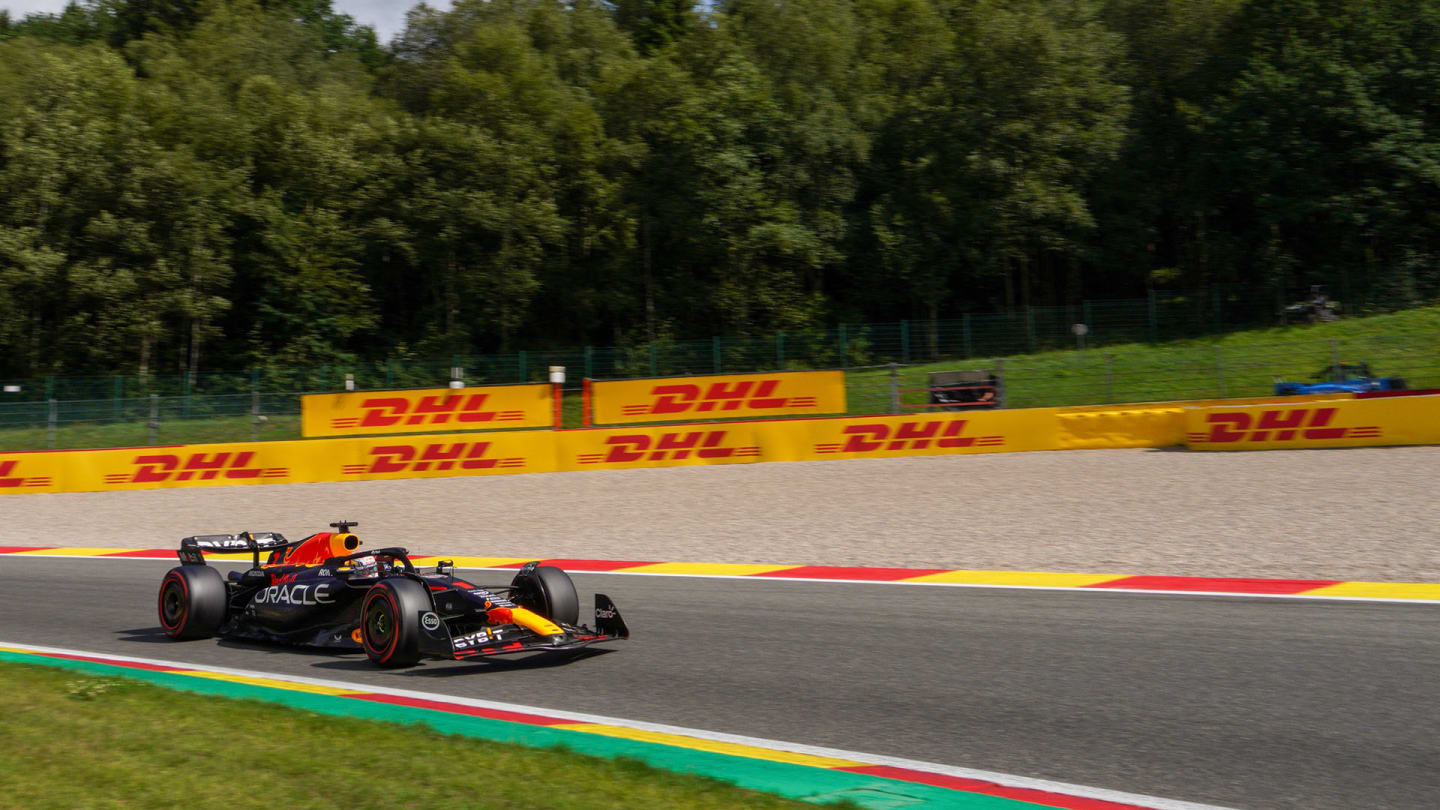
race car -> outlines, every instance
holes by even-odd
[[[1397,376],[1385,377],[1373,376],[1367,363],[1343,362],[1327,366],[1311,376],[1318,382],[1306,383],[1277,380],[1274,385],[1274,394],[1283,396],[1312,394],[1361,393],[1380,391],[1405,391],[1408,387],[1405,379]]]
[[[592,644],[629,638],[628,628],[609,596],[594,594],[595,629],[578,623],[579,601],[574,584],[563,570],[531,561],[520,568],[508,586],[477,586],[455,575],[452,561],[440,561],[433,572],[419,572],[401,547],[361,551],[361,540],[349,530],[359,524],[344,520],[329,524],[333,529],[292,543],[276,531],[184,537],[177,553],[181,564],[167,572],[160,585],[157,608],[162,629],[172,640],[200,639],[215,636],[350,650],[362,649],[373,663],[383,667],[411,667],[422,657],[462,659],[510,653],[578,650]],[[252,567],[223,576],[205,563],[204,552],[251,552]]]

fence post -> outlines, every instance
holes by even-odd
[[[888,363],[889,371],[890,405],[890,414],[899,414],[901,411],[898,370],[899,367],[895,362]]]
[[[776,366],[776,370],[784,369],[785,363],[784,334],[783,330],[777,332],[776,337],[776,353],[777,359]]]
[[[900,324],[901,328],[901,358],[902,362],[908,364],[910,361],[910,326],[908,320],[902,320]]]
[[[45,398],[49,399],[54,397],[54,393],[55,385],[53,376],[45,376]]]
[[[48,449],[53,450],[56,448],[56,444],[58,421],[58,403],[56,399],[52,398],[47,401],[49,406],[48,413],[47,442]]]
[[[652,341],[648,345],[649,353],[650,376],[654,377],[658,376],[658,355],[656,344]]]
[[[1214,349],[1217,380],[1218,394],[1219,398],[1226,398],[1225,382],[1223,360],[1223,351],[1221,346],[1216,345]]]
[[[1110,403],[1114,401],[1113,384],[1113,356],[1107,352],[1104,356],[1105,364],[1105,402]]]
[[[842,323],[838,327],[838,332],[837,332],[840,362],[839,367],[844,368],[848,367],[848,349],[847,330],[846,325]]]
[[[582,427],[591,427],[593,418],[592,382],[591,378],[587,377],[582,380],[582,392],[581,415]]]
[[[150,436],[150,444],[154,445],[158,444],[159,413],[159,396],[156,394],[150,394],[150,418],[147,426]]]
[[[593,376],[593,347],[588,345],[584,347],[583,355],[584,375],[582,379],[590,380]]]
[[[251,409],[252,419],[252,441],[259,441],[262,419],[260,411],[260,395],[258,389],[252,387],[252,405]]]
[[[962,328],[964,347],[966,359],[973,357],[971,318],[970,312],[962,315]]]

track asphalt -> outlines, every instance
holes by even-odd
[[[613,596],[636,635],[629,643],[562,665],[535,659],[434,663],[400,672],[374,670],[362,657],[217,641],[171,643],[155,627],[154,593],[168,560],[54,558],[0,555],[0,640],[346,683],[351,688],[424,692],[442,700],[503,701],[547,712],[573,713],[767,740],[791,740],[811,747],[936,764],[957,774],[964,768],[1169,799],[1140,806],[1178,807],[1189,801],[1240,808],[1432,808],[1440,791],[1440,749],[1432,719],[1440,694],[1440,609],[1423,602],[1140,594],[1109,589],[1054,590],[924,587],[747,578],[576,575],[581,593],[600,591]]]

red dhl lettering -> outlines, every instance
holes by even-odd
[[[816,397],[779,397],[773,396],[781,381],[776,380],[716,382],[706,387],[696,384],[668,384],[655,386],[650,393],[655,399],[654,403],[622,406],[621,410],[624,415],[657,415],[749,410],[769,410],[789,408],[814,408],[817,403]]]
[[[448,424],[453,419],[456,424],[469,424],[496,421],[514,421],[523,419],[523,411],[495,411],[482,409],[489,395],[484,393],[458,394],[422,396],[415,403],[404,397],[373,397],[364,399],[361,403],[362,416],[331,419],[332,428],[382,428],[402,425]]]
[[[584,464],[650,461],[683,460],[688,458],[713,459],[739,457],[759,457],[759,446],[722,446],[728,432],[724,430],[661,433],[657,436],[646,434],[621,434],[608,437],[605,442],[609,449],[607,453],[581,454],[578,459]]]
[[[12,475],[18,464],[18,460],[7,460],[0,463],[0,488],[37,487],[49,487],[52,483],[52,479],[45,476],[26,476]]]
[[[1211,425],[1208,433],[1190,434],[1190,441],[1200,443],[1220,443],[1307,440],[1332,440],[1350,438],[1375,438],[1381,436],[1380,426],[1348,427],[1330,427],[1338,408],[1331,407],[1265,410],[1257,418],[1246,412],[1224,412],[1207,414],[1206,421]]]
[[[487,441],[480,442],[436,443],[420,445],[395,445],[374,447],[368,452],[372,459],[368,464],[343,465],[342,470],[346,474],[393,473],[462,470],[481,470],[499,467],[524,467],[524,458],[486,458],[491,443]]]
[[[969,420],[955,420],[947,422],[935,421],[902,422],[895,424],[883,423],[848,425],[841,432],[849,438],[843,443],[822,443],[815,446],[817,453],[862,453],[882,451],[920,450],[932,447],[947,449],[1004,445],[1004,436],[961,436]]]
[[[282,477],[288,475],[288,468],[250,467],[255,451],[239,452],[195,453],[183,456],[171,454],[153,454],[136,456],[131,463],[139,467],[132,473],[117,473],[104,475],[106,483],[158,483],[168,481],[213,480],[217,478],[236,480]]]

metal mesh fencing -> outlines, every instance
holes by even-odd
[[[1335,363],[1366,362],[1376,375],[1404,377],[1410,388],[1440,388],[1440,334],[1395,335],[1224,346],[1216,344],[1165,347],[1095,344],[1091,335],[1060,334],[1069,313],[1050,318],[989,316],[925,324],[889,324],[755,338],[660,343],[636,348],[591,348],[320,369],[312,373],[206,374],[192,380],[130,378],[57,378],[44,389],[56,396],[40,398],[22,391],[0,395],[0,451],[259,440],[298,439],[301,393],[345,390],[346,376],[358,391],[447,386],[455,378],[469,385],[545,381],[549,365],[565,366],[570,380],[845,368],[849,415],[924,411],[928,372],[940,370],[1002,370],[1006,408],[1269,396],[1278,378],[1309,383],[1316,372]],[[1085,314],[1108,335],[1149,330],[1150,320],[1109,319],[1098,302]],[[566,390],[565,425],[579,426],[578,391]],[[1062,346],[1071,350],[1027,354],[1028,347]],[[288,391],[264,387],[290,385]],[[64,392],[89,393],[65,398]]]

